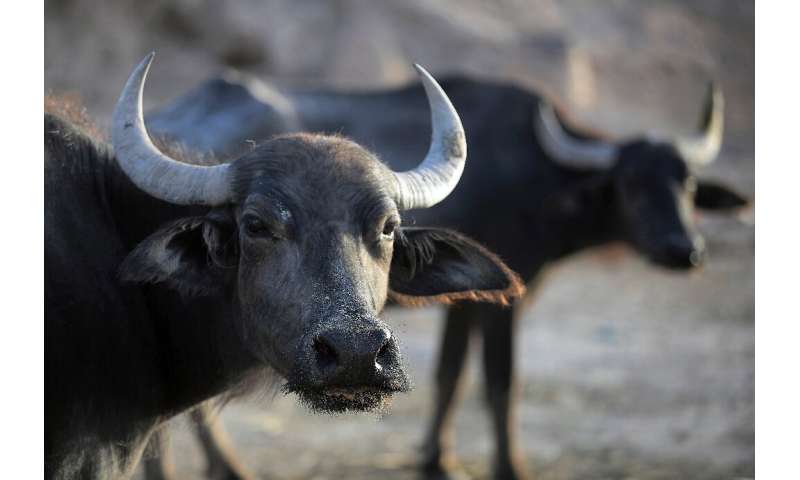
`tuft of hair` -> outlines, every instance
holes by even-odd
[[[414,296],[402,294],[394,291],[389,291],[389,300],[398,305],[412,308],[423,307],[435,304],[451,305],[458,302],[467,301],[485,303],[493,303],[505,307],[510,307],[515,300],[524,296],[526,289],[524,284],[515,273],[509,271],[511,275],[515,277],[511,285],[505,289],[489,290],[473,290],[461,292],[446,293],[437,295],[427,296]]]
[[[106,138],[105,133],[92,120],[85,106],[83,106],[80,96],[75,93],[56,94],[46,94],[44,97],[44,113],[54,115],[66,120],[83,131],[86,135],[98,140],[102,140]]]
[[[98,141],[110,141],[107,132],[99,127],[92,119],[87,109],[82,103],[80,95],[74,93],[52,94],[45,94],[44,101],[44,112],[58,117],[69,122],[88,136]],[[191,148],[184,143],[162,135],[151,135],[151,139],[158,149],[171,158],[184,163],[204,166],[215,165],[220,162],[212,151],[202,152]]]
[[[311,412],[317,414],[331,415],[368,412],[383,416],[388,412],[394,392],[388,392],[377,390],[367,390],[348,393],[327,392],[323,389],[316,389],[298,388],[291,383],[285,383],[281,390],[286,395],[295,394],[299,402]]]
[[[209,166],[218,165],[220,162],[217,156],[211,151],[204,151],[196,150],[190,147],[183,142],[171,139],[167,136],[156,135],[150,137],[153,143],[162,153],[171,158],[182,163],[201,166]]]

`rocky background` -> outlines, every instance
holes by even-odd
[[[687,133],[696,125],[706,80],[716,78],[727,96],[726,135],[721,157],[702,176],[728,182],[752,197],[754,189],[754,3],[729,0],[678,1],[480,0],[407,1],[199,0],[49,0],[45,4],[45,92],[77,94],[102,127],[107,123],[117,96],[132,67],[150,50],[158,53],[146,91],[146,107],[155,108],[225,68],[238,68],[282,85],[324,85],[352,88],[377,88],[399,85],[414,78],[412,62],[422,63],[435,75],[458,72],[516,82],[557,96],[583,122],[620,136],[646,131],[668,134]],[[754,475],[754,217],[749,210],[738,216],[702,215],[697,220],[709,248],[710,260],[703,270],[687,275],[664,272],[618,246],[589,252],[563,262],[520,309],[522,318],[518,349],[520,387],[518,421],[522,444],[531,472],[544,479],[591,478],[746,478]],[[417,389],[397,399],[388,415],[323,417],[310,415],[290,397],[256,398],[231,404],[220,414],[245,463],[254,473],[271,478],[416,478],[413,464],[430,406],[441,309],[392,310],[386,315],[402,339]],[[480,478],[489,472],[492,440],[482,394],[476,354],[457,420],[457,450],[467,475]],[[188,428],[178,420],[173,438],[179,472],[186,478],[201,477],[204,464]]]

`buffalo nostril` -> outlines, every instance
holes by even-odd
[[[384,364],[390,359],[391,351],[390,342],[388,339],[381,347],[377,353],[375,361],[376,367],[378,370],[382,369]]]
[[[334,348],[333,348],[322,338],[317,337],[313,343],[313,347],[316,354],[316,359],[318,367],[322,370],[334,367],[338,364],[338,356]]]
[[[382,372],[386,369],[393,370],[393,366],[397,363],[397,349],[396,344],[387,328],[362,328],[354,331],[348,328],[337,328],[329,329],[316,335],[311,346],[315,360],[316,372],[321,382],[334,385],[361,384],[375,381],[376,373]]]

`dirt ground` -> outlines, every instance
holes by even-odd
[[[48,91],[79,93],[93,116],[104,123],[132,66],[149,50],[158,53],[146,92],[147,106],[154,107],[228,66],[238,67],[280,84],[315,84],[370,88],[399,84],[413,78],[412,61],[424,64],[435,74],[458,71],[517,82],[556,94],[585,122],[620,136],[647,130],[669,135],[691,131],[695,124],[706,79],[719,80],[727,97],[726,136],[721,158],[701,176],[725,181],[752,197],[754,189],[753,126],[754,47],[753,2],[719,0],[658,2],[616,1],[445,1],[369,2],[365,0],[216,2],[211,0],[143,1],[46,0],[45,84]],[[518,414],[520,442],[531,470],[541,479],[627,478],[648,479],[687,478],[714,479],[747,478],[754,476],[754,219],[752,209],[738,216],[700,215],[697,222],[711,254],[705,269],[686,276],[657,269],[618,246],[589,252],[562,262],[518,312],[522,317],[517,359],[520,388]],[[416,478],[412,467],[430,409],[434,363],[443,311],[435,310],[389,310],[386,316],[401,339],[416,390],[396,398],[387,415],[316,416],[308,413],[290,397],[258,398],[231,403],[220,415],[248,468],[268,478]],[[468,476],[480,478],[488,474],[492,444],[476,350],[457,420],[457,451]],[[179,471],[187,478],[200,478],[204,464],[186,425],[178,421],[173,438]]]

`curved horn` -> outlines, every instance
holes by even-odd
[[[230,186],[228,164],[210,167],[190,165],[173,160],[159,151],[152,143],[144,125],[142,110],[142,91],[147,74],[155,53],[150,53],[136,67],[129,78],[122,92],[114,111],[112,123],[112,141],[117,161],[122,169],[135,185],[152,196],[175,204],[188,205],[194,204],[205,205],[219,205],[227,202],[230,197]]]
[[[459,116],[445,93],[435,80],[424,68],[416,64],[414,66],[421,78],[430,107],[432,123],[432,136],[428,153],[420,165],[413,170],[394,174],[399,189],[395,200],[399,210],[430,207],[441,201],[449,195],[458,183],[464,168],[467,150],[464,131]]]
[[[618,147],[611,143],[595,140],[580,140],[573,137],[564,129],[553,108],[548,102],[540,101],[534,124],[534,129],[541,146],[547,155],[551,157],[555,162],[568,167],[583,169],[607,169],[612,167],[618,156]]]
[[[711,163],[717,156],[721,147],[724,128],[724,99],[721,89],[712,81],[709,85],[705,108],[700,128],[701,132],[693,136],[677,139],[675,143],[676,147],[688,163],[697,166],[702,166]]]

